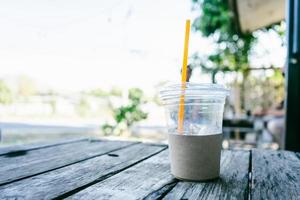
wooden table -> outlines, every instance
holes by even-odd
[[[0,148],[0,199],[60,199],[64,198],[79,199],[182,199],[300,199],[300,154],[286,151],[271,151],[255,149],[251,151],[222,151],[220,179],[212,182],[201,183],[177,181],[169,172],[168,150],[166,145],[118,141],[95,140],[81,139],[56,143]]]

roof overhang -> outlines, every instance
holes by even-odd
[[[267,27],[275,23],[282,21],[285,17],[285,0],[229,0],[229,4],[232,11],[233,11],[238,30],[243,33],[248,33],[264,27]]]

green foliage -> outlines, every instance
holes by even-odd
[[[204,36],[208,37],[209,36],[217,31],[221,32],[226,34],[231,32],[234,27],[232,23],[231,22],[232,18],[232,14],[228,12],[229,8],[228,7],[228,1],[226,0],[193,0],[194,3],[199,5],[200,8],[202,8],[202,14],[198,17],[196,19],[193,24],[193,26],[196,30],[200,30]]]
[[[133,88],[129,90],[128,95],[128,103],[125,105],[120,106],[112,109],[114,120],[114,124],[109,124],[107,123],[102,126],[102,131],[107,135],[116,134],[114,135],[119,135],[129,128],[135,123],[142,120],[147,118],[147,113],[144,112],[141,108],[142,105],[146,103],[142,90],[141,90],[137,88]]]
[[[114,132],[115,128],[116,127],[112,125],[105,123],[107,124],[102,125],[102,130],[105,135],[110,135]]]
[[[12,103],[13,99],[12,92],[9,87],[8,87],[4,81],[0,80],[0,104],[8,104]]]
[[[194,8],[199,10],[199,16],[193,21],[193,29],[197,32],[201,32],[202,35],[211,39],[215,45],[214,48],[214,52],[207,56],[201,56],[197,53],[194,54],[191,59],[193,67],[201,66],[203,72],[211,74],[212,82],[216,82],[215,77],[218,72],[228,73],[229,72],[237,72],[236,75],[242,75],[242,80],[239,86],[240,89],[241,109],[247,109],[247,99],[249,95],[249,92],[253,91],[255,96],[255,94],[258,90],[262,91],[264,89],[270,91],[270,87],[264,87],[264,85],[270,83],[270,80],[265,80],[265,82],[255,80],[249,80],[247,84],[247,80],[250,76],[250,70],[249,59],[254,50],[253,50],[257,40],[257,33],[242,33],[238,30],[236,22],[233,14],[229,8],[228,0],[193,0]],[[278,34],[279,37],[283,38],[285,28],[281,25],[284,23],[280,23],[262,29],[262,31],[273,31]],[[251,86],[252,88],[254,82],[262,85],[258,85],[260,88],[254,91],[246,87]],[[283,81],[280,82],[282,88]]]
[[[212,79],[215,83],[214,75],[219,71],[226,72],[234,71],[238,72],[247,73],[249,66],[249,62],[248,58],[252,47],[256,39],[251,33],[242,34],[237,30],[233,19],[233,15],[228,6],[228,1],[224,0],[194,0],[194,4],[195,3],[199,4],[202,9],[202,13],[195,20],[193,24],[194,31],[200,31],[204,36],[212,38],[212,39],[216,45],[215,52],[209,56],[205,58],[201,58],[195,53],[193,57],[194,65],[200,65],[205,73],[212,73]]]

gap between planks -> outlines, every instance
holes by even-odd
[[[155,156],[125,171],[105,180],[100,184],[96,184],[69,197],[72,199],[92,199],[103,198],[118,199],[122,198],[133,199],[166,199],[177,199],[186,198],[186,195],[176,195],[180,189],[184,193],[186,189],[190,191],[188,192],[194,196],[190,199],[196,199],[201,196],[210,198],[217,197],[232,198],[242,197],[242,199],[247,199],[248,174],[249,151],[242,152],[236,151],[233,152],[229,151],[224,152],[223,161],[223,174],[219,180],[215,182],[204,182],[199,184],[191,182],[178,182],[171,176],[166,158],[168,152],[164,151],[160,156]],[[241,192],[235,189],[242,184],[243,192]],[[154,170],[155,171],[159,170],[159,172],[155,174],[150,172]],[[133,184],[139,181],[142,181],[139,185]],[[238,163],[240,159],[245,165]],[[150,170],[144,171],[145,167]],[[210,193],[212,188],[215,192]],[[145,176],[149,178],[145,180]]]
[[[69,197],[89,187],[93,185],[101,182],[115,175],[119,174],[119,173],[128,169],[156,155],[168,149],[167,145],[166,147],[165,147],[158,151],[138,161],[129,165],[126,167],[119,170],[117,170],[106,175],[101,177],[101,178],[91,182],[78,188],[77,188],[55,198],[52,198],[55,200],[64,199]],[[166,146],[164,145],[152,145],[155,146]]]
[[[133,143],[128,143],[128,144],[118,148],[115,148],[105,152],[86,157],[76,161],[64,164],[50,169],[41,171],[42,172],[35,173],[31,175],[28,175],[17,178],[15,178],[12,180],[5,181],[2,183],[0,183],[0,186],[12,183],[18,181],[28,178],[32,177],[55,170],[72,165],[80,162],[94,158],[100,156],[107,154],[108,154],[117,150],[121,150],[121,149],[129,147],[135,145],[139,144],[141,142],[131,142]],[[94,141],[92,140],[86,140],[92,142]],[[100,140],[103,141],[110,141],[108,140]]]
[[[240,192],[234,193],[230,193],[234,191],[230,189],[226,192],[232,196],[223,195],[222,198],[230,199],[230,197],[233,199],[237,198],[248,199],[249,191],[249,163],[250,151],[225,151],[222,153],[221,172],[220,178],[216,181],[210,182],[187,182],[176,180],[170,181],[158,189],[154,191],[147,195],[144,199],[182,199],[189,198],[193,199],[206,198],[221,198],[220,195],[224,193],[226,188],[226,184],[232,182],[237,182],[233,179],[237,178],[237,180],[243,182],[244,194],[240,196]],[[237,172],[233,172],[230,170],[241,169],[238,167],[233,165],[240,159],[248,165],[242,166],[242,173],[237,176]],[[214,196],[205,194],[212,188],[212,184],[217,185],[214,188],[215,192],[220,193]],[[238,186],[233,184],[231,187],[235,188]]]
[[[37,143],[20,145],[16,145],[4,147],[0,147],[0,156],[4,156],[7,154],[22,152],[27,151],[25,152],[39,149],[52,147],[61,145],[75,143],[83,141],[88,141],[92,139],[86,138],[77,138],[75,139],[66,140],[59,142],[41,143]]]
[[[89,184],[94,181],[100,179],[110,173],[115,172],[154,154],[159,151],[162,151],[167,146],[159,147],[156,145],[151,145],[140,143],[139,144],[118,150],[108,154],[91,159],[69,166],[33,177],[19,181],[0,187],[0,200],[4,197],[16,195],[17,196],[22,196],[26,199],[51,199],[56,198],[68,192],[73,191],[82,186]]]

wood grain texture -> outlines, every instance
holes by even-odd
[[[299,157],[297,157],[295,153],[286,151],[281,151],[259,150],[252,150],[252,191],[251,193],[252,199],[287,199],[291,200],[295,199],[300,200],[300,162]]]
[[[85,159],[100,155],[119,148],[134,144],[135,143],[130,142],[112,141],[82,141],[74,143],[69,143],[57,146],[53,146],[48,148],[44,148],[31,151],[28,151],[23,154],[15,156],[6,156],[8,155],[0,156],[0,185],[22,178],[27,177],[51,170],[59,168],[70,164],[78,162]]]
[[[166,150],[142,162],[119,173],[103,181],[91,186],[84,190],[69,197],[71,199],[124,199],[128,200],[133,199],[141,199],[147,196],[152,192],[161,188],[170,183],[174,181],[173,177],[170,173],[169,168],[168,151]]]
[[[94,183],[110,176],[128,167],[161,151],[167,147],[165,146],[156,146],[145,144],[136,144],[120,150],[114,151],[104,155],[90,159],[65,167],[39,175],[5,185],[0,188],[0,199],[4,199],[8,196],[22,196],[23,199],[53,199],[63,195],[68,192],[72,191],[89,184]]]
[[[248,199],[248,175],[249,161],[250,151],[222,151],[221,160],[221,165],[220,178],[216,180],[208,182],[198,183],[200,182],[184,182],[180,181],[163,199],[171,199],[169,200],[178,199],[241,199]]]
[[[114,141],[91,141],[85,140],[44,147],[35,146],[32,150],[29,145],[23,153],[6,153],[0,157],[0,199],[59,199],[63,198],[76,199],[176,199],[300,199],[300,154],[286,151],[271,151],[265,150],[241,151],[223,151],[221,159],[221,174],[220,179],[210,182],[199,183],[195,182],[184,182],[176,179],[170,174],[168,152],[166,145],[161,145]]]
[[[75,139],[71,139],[58,141],[50,142],[44,142],[29,144],[18,145],[14,145],[2,147],[0,146],[0,156],[8,153],[20,151],[26,151],[33,150],[37,149],[50,147],[64,144],[77,142],[82,141],[87,141],[90,139],[86,138],[77,138]]]

